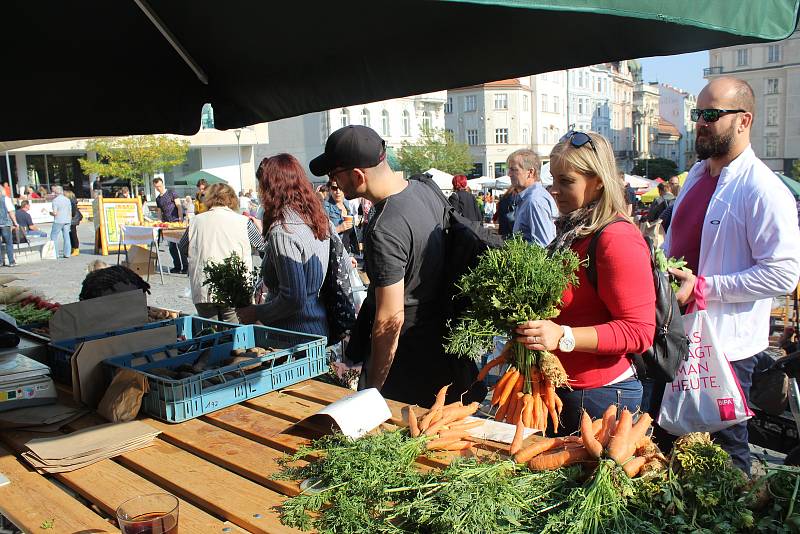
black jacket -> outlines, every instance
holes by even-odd
[[[482,215],[478,206],[477,201],[472,194],[464,190],[458,190],[453,192],[449,198],[450,204],[463,216],[472,221],[481,222],[482,220]]]

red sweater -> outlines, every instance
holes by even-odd
[[[588,389],[606,385],[619,377],[631,367],[626,354],[642,352],[652,345],[655,331],[655,292],[648,248],[639,230],[631,224],[619,222],[605,228],[597,244],[595,259],[597,278],[597,291],[590,282],[584,264],[578,270],[579,286],[567,288],[562,297],[563,301],[560,314],[554,321],[573,327],[594,326],[598,337],[597,353],[578,352],[564,353],[556,351],[564,366],[573,389]],[[591,236],[575,241],[571,248],[582,258],[587,258]]]

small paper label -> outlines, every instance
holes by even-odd
[[[716,400],[718,405],[721,420],[724,421],[736,420],[735,406],[733,398],[721,398]]]

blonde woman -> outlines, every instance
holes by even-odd
[[[518,340],[530,349],[553,351],[561,360],[569,376],[572,388],[557,391],[564,403],[562,434],[570,434],[578,429],[580,415],[584,409],[594,418],[600,417],[610,404],[633,411],[641,405],[642,386],[626,354],[642,352],[652,345],[655,329],[655,293],[648,248],[638,229],[626,214],[623,185],[618,181],[613,149],[607,139],[595,132],[568,132],[552,150],[550,164],[554,182],[551,191],[561,215],[556,222],[556,237],[548,248],[552,250],[571,248],[582,260],[587,258],[590,244],[597,233],[594,261],[597,276],[596,286],[588,279],[586,263],[582,264],[578,272],[579,284],[565,290],[559,316],[553,321],[528,321],[517,328]]]
[[[208,287],[203,285],[205,278],[203,268],[209,260],[221,262],[235,251],[248,267],[252,269],[252,253],[261,251],[263,247],[263,239],[251,221],[238,213],[239,201],[235,191],[228,184],[213,184],[205,190],[204,202],[208,210],[193,217],[189,222],[189,226],[177,246],[188,258],[188,273],[193,301],[199,316],[227,322],[238,322],[235,310],[212,302],[208,292]]]

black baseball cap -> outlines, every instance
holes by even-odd
[[[359,168],[369,168],[376,167],[386,157],[385,142],[375,131],[368,127],[360,125],[351,125],[342,128],[332,133],[327,140],[324,153],[313,159],[308,166],[315,176],[323,176],[329,174],[333,169],[340,168],[350,169]]]

